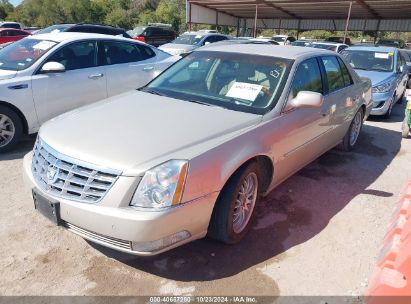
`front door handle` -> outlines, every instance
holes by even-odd
[[[88,76],[89,79],[96,80],[103,77],[104,75],[103,73],[100,73],[96,74],[92,74]]]
[[[154,68],[154,66],[150,66],[149,67],[145,67],[144,66],[143,71],[149,72],[147,71],[152,71]]]

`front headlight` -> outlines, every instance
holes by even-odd
[[[393,84],[393,81],[390,81],[379,85],[372,88],[372,92],[375,93],[384,93],[390,91],[391,88]]]
[[[143,177],[136,191],[130,204],[131,206],[156,209],[166,208],[180,203],[187,174],[188,168],[188,162],[185,160],[171,160],[147,171]]]

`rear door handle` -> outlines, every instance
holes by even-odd
[[[144,66],[143,71],[149,72],[147,71],[152,71],[154,68],[154,66],[150,66],[149,67],[145,67]]]
[[[92,74],[88,76],[89,79],[96,80],[103,77],[104,75],[103,73],[100,73],[96,74]]]

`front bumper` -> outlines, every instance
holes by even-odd
[[[31,170],[32,156],[31,152],[24,157],[24,177],[26,185],[31,189],[35,188],[44,197],[60,202],[60,216],[64,227],[88,240],[113,249],[137,255],[146,256],[155,255],[202,237],[206,235],[210,218],[218,193],[212,193],[194,201],[186,203],[170,209],[157,211],[138,210],[128,206],[136,186],[136,177],[120,177],[107,194],[99,203],[89,204],[53,197],[38,187]],[[183,231],[188,232],[187,237],[164,248],[146,251],[135,249],[139,247],[151,247],[144,245],[160,241]]]
[[[393,98],[394,92],[388,91],[390,92],[380,93],[374,93],[372,94],[373,102],[373,107],[371,111],[370,115],[385,115],[387,112],[389,108]]]

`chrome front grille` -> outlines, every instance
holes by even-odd
[[[35,145],[33,153],[32,170],[34,176],[40,188],[44,190],[51,195],[63,198],[86,203],[97,203],[103,198],[118,178],[121,172],[110,169],[103,169],[91,164],[80,161],[61,154],[50,147],[42,140],[39,137]]]

